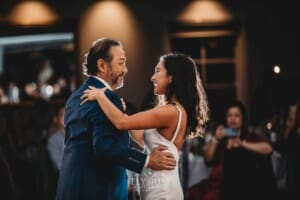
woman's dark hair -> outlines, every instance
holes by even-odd
[[[241,101],[237,100],[236,100],[232,102],[228,105],[226,114],[228,113],[229,109],[234,108],[238,108],[240,111],[242,116],[242,120],[241,135],[240,134],[241,139],[245,139],[245,138],[248,133],[248,117],[246,109],[244,105]]]
[[[103,38],[96,40],[92,45],[92,46],[89,51],[85,56],[85,59],[82,65],[83,67],[83,73],[86,75],[94,75],[96,74],[98,70],[97,65],[97,60],[101,58],[110,63],[112,59],[112,55],[109,54],[109,52],[112,46],[121,46],[121,43],[118,41],[108,38]]]
[[[179,53],[171,53],[173,54],[168,54],[161,57],[163,60],[164,66],[166,70],[168,75],[172,76],[172,81],[167,90],[165,97],[168,103],[173,95],[175,95],[180,103],[185,109],[188,115],[187,127],[189,131],[193,132],[196,131],[197,126],[199,121],[198,116],[200,109],[199,105],[200,99],[197,88],[196,68],[193,61],[187,56],[183,54]]]

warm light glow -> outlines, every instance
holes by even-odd
[[[179,21],[181,21],[187,23],[224,23],[232,21],[233,18],[229,11],[221,4],[221,2],[209,0],[201,0],[197,1],[192,1],[183,11],[178,17]]]
[[[82,39],[86,42],[87,38],[93,40],[88,44],[88,48],[90,46],[91,42],[99,37],[107,36],[124,41],[128,40],[134,41],[136,36],[139,31],[136,24],[135,25],[135,20],[128,9],[123,3],[116,1],[102,1],[104,2],[99,2],[95,4],[84,13],[86,13],[82,18],[80,22],[80,28],[85,36]]]
[[[136,88],[136,84],[140,84],[139,87],[143,89],[150,77],[145,77],[144,75],[147,71],[145,65],[148,65],[147,61],[144,56],[149,54],[149,49],[153,48],[153,46],[150,42],[149,38],[143,34],[141,22],[133,14],[129,8],[123,1],[99,1],[94,3],[91,7],[86,10],[80,18],[78,30],[79,30],[78,36],[79,42],[78,46],[79,50],[79,62],[82,63],[84,58],[84,54],[88,51],[94,41],[102,37],[109,37],[121,41],[126,52],[127,60],[127,66],[129,73],[126,75],[124,83],[126,85],[122,89],[118,90],[119,94],[133,102],[137,102],[144,97],[139,93],[134,90],[127,88]],[[84,80],[85,76],[82,76],[82,80]]]
[[[80,55],[83,60],[84,55],[90,47],[93,41],[99,38],[104,37],[110,37],[117,40],[121,41],[126,51],[127,57],[131,60],[135,60],[135,65],[142,58],[139,56],[143,50],[140,45],[144,42],[143,41],[142,35],[138,24],[128,8],[125,4],[119,1],[102,1],[94,4],[89,8],[81,18],[79,27],[80,33]]]
[[[18,4],[11,10],[7,16],[7,21],[13,24],[20,25],[28,26],[33,25],[45,25],[50,24],[56,21],[58,18],[57,14],[48,6],[46,4],[39,1],[22,1],[22,2]]]
[[[278,74],[282,71],[281,70],[280,66],[277,65],[273,67],[273,69],[274,73]]]

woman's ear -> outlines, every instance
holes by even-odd
[[[170,85],[173,81],[173,77],[171,76],[169,76],[169,83]]]

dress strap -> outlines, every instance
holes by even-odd
[[[179,117],[176,129],[171,141],[172,144],[175,140],[178,134],[180,127],[182,119],[182,112],[180,108],[179,109],[178,105],[175,104],[175,106],[179,113]]]

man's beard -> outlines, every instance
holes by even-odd
[[[117,89],[119,89],[123,87],[124,85],[124,80],[120,81],[122,82],[119,82],[116,88]]]
[[[111,78],[113,85],[117,86],[115,88],[115,89],[119,89],[123,87],[124,83],[124,73],[118,75],[112,74],[112,80]]]
[[[109,63],[108,67],[109,71],[108,73],[109,77],[109,81],[110,79],[111,81],[112,86],[116,86],[115,89],[115,90],[118,89],[122,88],[124,84],[124,80],[125,74],[126,73],[122,72],[118,74],[112,72],[112,67]],[[119,80],[122,76],[122,80],[119,81]]]

